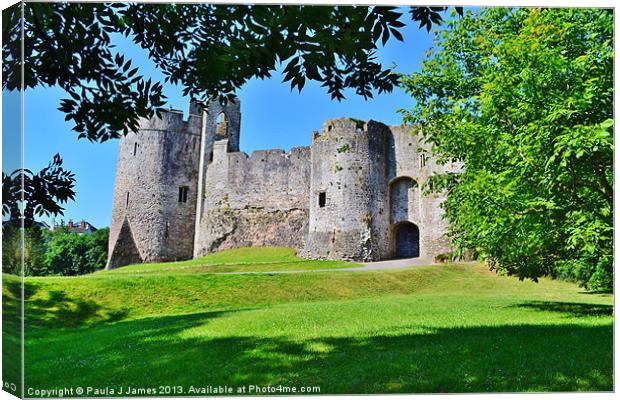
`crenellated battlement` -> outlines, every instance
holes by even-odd
[[[186,117],[182,110],[170,109],[162,112],[160,118],[156,115],[149,119],[142,118],[140,121],[139,128],[140,131],[164,131],[182,134],[201,135],[201,115],[190,114]]]
[[[343,118],[331,119],[324,121],[322,129],[322,134],[339,133],[344,133],[355,132],[360,133],[366,131],[366,122],[352,118]]]
[[[273,175],[272,179],[275,179],[275,175],[286,175],[289,168],[303,168],[305,163],[309,162],[311,150],[310,147],[296,147],[292,148],[287,152],[281,149],[255,150],[249,155],[245,152],[227,152],[227,140],[221,140],[214,143],[213,150],[214,160],[221,160],[224,156],[226,159],[226,173],[227,177],[221,176],[216,179],[223,180],[242,175],[247,176],[269,176]]]
[[[312,143],[320,141],[336,139],[358,135],[371,135],[376,133],[389,131],[389,127],[382,123],[371,120],[365,121],[344,117],[346,118],[329,119],[324,122],[322,128],[321,132],[313,131]]]
[[[281,149],[257,150],[253,151],[250,156],[244,153],[249,160],[253,162],[263,162],[269,160],[288,159],[296,157],[303,154],[309,154],[310,148],[308,147],[295,147],[286,152]]]

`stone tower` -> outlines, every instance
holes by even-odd
[[[337,259],[376,260],[387,257],[388,225],[388,213],[385,200],[387,198],[389,146],[391,133],[388,127],[375,121],[364,122],[346,118],[325,121],[322,132],[314,136],[312,146],[311,169],[309,228],[304,254],[310,257]]]
[[[164,112],[162,118],[142,119],[138,132],[132,132],[120,139],[119,144],[107,269],[133,263],[177,260],[191,258],[193,253],[193,236],[195,220],[201,127],[201,118],[197,104],[192,104],[188,118],[184,120],[182,111],[172,110]]]
[[[447,224],[443,217],[443,212],[441,204],[445,198],[443,194],[427,194],[423,189],[432,175],[444,173],[448,171],[458,171],[460,166],[451,164],[445,165],[439,165],[431,155],[429,145],[424,142],[420,134],[413,134],[411,126],[402,125],[389,127],[392,133],[390,140],[388,164],[388,192],[385,198],[385,206],[389,213],[389,224],[387,228],[389,235],[388,257],[419,257],[432,260],[436,255],[450,251],[450,245],[445,235]]]
[[[207,173],[209,168],[213,162],[216,148],[223,149],[224,153],[228,153],[239,152],[240,129],[241,119],[240,102],[237,97],[233,100],[223,104],[217,100],[208,101],[202,113],[202,125],[200,155],[198,179],[197,184],[198,189],[195,213],[196,217],[193,239],[193,255],[196,255],[196,249],[201,239],[203,211],[205,207],[205,197],[207,194],[207,185],[212,184],[207,179]]]

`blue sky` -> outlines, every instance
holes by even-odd
[[[367,101],[351,92],[345,93],[347,98],[341,102],[332,101],[326,91],[314,82],[307,82],[301,93],[291,91],[289,85],[283,83],[281,74],[275,74],[271,80],[253,80],[247,83],[238,94],[241,102],[242,119],[240,144],[241,150],[249,153],[258,149],[280,148],[286,150],[292,147],[310,145],[311,131],[320,129],[325,119],[346,116],[367,120],[372,119],[389,124],[399,124],[402,118],[396,109],[412,107],[414,100],[399,89],[390,94],[384,94]],[[57,152],[63,156],[65,166],[76,174],[76,201],[67,203],[64,219],[86,219],[97,227],[109,226],[110,222],[118,141],[114,140],[101,144],[78,139],[70,123],[64,122],[64,114],[57,110],[61,98],[66,97],[63,91],[55,87],[49,88],[40,87],[26,92],[24,125],[25,167],[36,170],[45,166]],[[433,36],[410,22],[403,31],[405,42],[390,41],[386,47],[379,49],[379,58],[385,66],[396,65],[396,71],[403,73],[417,71],[426,51],[431,47]],[[126,39],[118,39],[118,50],[131,57],[143,75],[158,79],[162,77],[146,56],[145,52]],[[165,92],[170,107],[187,111],[188,99],[181,96],[181,87],[166,85]]]

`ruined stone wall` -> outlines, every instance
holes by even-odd
[[[388,172],[389,130],[385,125],[372,121],[367,123],[346,118],[326,121],[321,134],[314,136],[312,146],[312,176],[310,188],[310,216],[308,238],[303,255],[310,258],[346,259],[361,260],[376,260],[387,257],[389,224],[387,204]]]
[[[288,153],[278,150],[256,151],[250,156],[241,152],[227,152],[230,146],[227,140],[219,140],[214,143],[212,160],[207,164],[204,180],[203,206],[198,224],[194,255],[199,256],[215,251],[242,246],[285,246],[299,249],[303,247],[305,237],[307,233],[310,171],[310,149],[303,147],[293,149]]]
[[[107,268],[116,268],[130,263],[186,259],[192,257],[195,216],[201,118],[191,114],[186,122],[181,112],[172,110],[163,114],[161,119],[142,120],[138,132],[133,132],[120,139],[109,244],[109,258]],[[187,187],[187,202],[179,202],[179,190],[181,186]]]

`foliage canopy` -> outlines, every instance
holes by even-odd
[[[105,267],[107,259],[107,249],[109,233],[109,228],[102,228],[90,234],[67,233],[60,228],[50,234],[43,261],[44,271],[41,271],[41,275],[62,275],[67,276],[80,275],[94,272]]]
[[[419,125],[423,134],[443,162],[460,161],[463,165],[462,173],[433,177],[435,189],[447,189],[448,196],[443,206],[451,226],[450,234],[460,249],[474,248],[498,272],[534,279],[544,275],[571,277],[590,289],[606,289],[612,286],[613,223],[613,12],[600,9],[512,9],[490,8],[449,21],[444,29],[436,33],[436,49],[429,54],[420,71],[404,78],[403,85],[418,103],[412,110],[404,111],[405,120]]]
[[[284,81],[301,91],[307,79],[321,82],[333,99],[344,99],[344,89],[350,88],[366,99],[375,93],[390,92],[398,82],[398,75],[378,62],[376,52],[379,43],[385,45],[392,37],[403,41],[401,13],[394,7],[342,6],[101,3],[24,3],[24,87],[59,86],[68,94],[59,108],[73,124],[78,136],[93,141],[106,141],[137,129],[140,117],[150,117],[161,111],[166,99],[162,83],[143,77],[129,58],[117,51],[114,45],[114,35],[124,35],[147,51],[150,58],[165,76],[165,82],[182,85],[184,94],[200,100],[219,98],[223,101],[233,99],[235,91],[252,78],[269,78],[280,64],[284,66]],[[13,90],[21,86],[20,7],[13,7],[3,12],[3,51],[5,55],[3,88]],[[442,21],[440,14],[446,7],[412,7],[411,18],[427,28]]]

